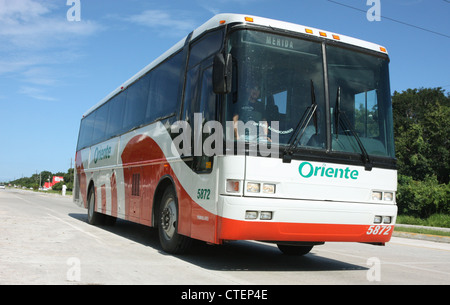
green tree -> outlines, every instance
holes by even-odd
[[[409,176],[418,181],[423,181],[428,176],[436,176],[439,183],[449,183],[450,169],[450,95],[445,95],[445,91],[441,88],[423,89],[409,89],[401,93],[395,92],[392,98],[394,119],[394,130],[396,142],[396,147],[399,170],[399,174]]]

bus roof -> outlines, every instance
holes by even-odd
[[[193,31],[191,39],[193,40],[205,32],[224,25],[234,23],[238,23],[251,24],[300,33],[340,42],[356,46],[377,52],[387,54],[386,48],[380,45],[332,32],[287,22],[249,15],[237,14],[218,14]],[[185,43],[187,36],[186,36],[172,47],[112,92],[97,104],[86,112],[82,117],[85,117],[110,99],[133,83],[142,76],[172,55],[182,49]]]

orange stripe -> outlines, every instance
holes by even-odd
[[[287,241],[336,242],[388,242],[392,236],[393,226],[382,226],[376,231],[382,234],[368,234],[370,225],[325,224],[291,223],[285,223],[250,221],[241,221],[224,218],[220,218],[218,228],[219,239],[232,240],[254,240],[277,241]]]

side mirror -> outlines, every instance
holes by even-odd
[[[219,94],[227,94],[231,92],[232,82],[232,58],[231,54],[227,54],[217,53],[214,59],[213,72],[213,87],[214,93]]]

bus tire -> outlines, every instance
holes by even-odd
[[[308,254],[311,250],[312,250],[313,246],[299,246],[289,245],[277,244],[278,249],[284,254],[286,255],[293,256],[300,256]]]
[[[94,225],[98,225],[102,224],[104,219],[103,215],[95,211],[96,202],[96,198],[95,194],[94,187],[91,187],[88,194],[88,218],[87,220],[89,224]]]
[[[164,192],[159,210],[159,218],[158,231],[160,243],[163,250],[168,253],[175,254],[181,254],[187,251],[191,243],[191,239],[189,237],[178,234],[178,203],[173,187],[168,187]]]

